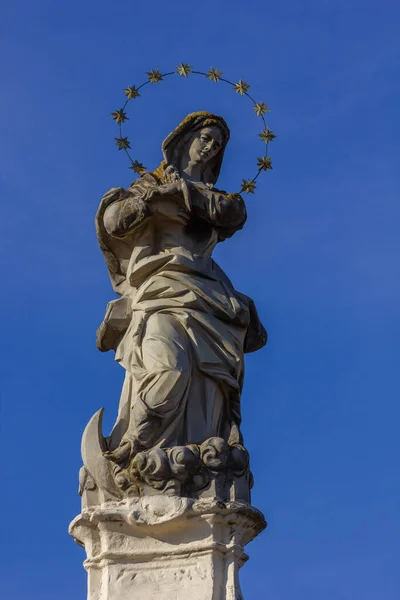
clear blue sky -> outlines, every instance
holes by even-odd
[[[93,218],[102,194],[112,186],[128,185],[133,178],[123,155],[114,147],[115,126],[109,113],[122,105],[124,87],[144,80],[149,69],[173,70],[181,60],[203,70],[217,66],[228,78],[249,80],[255,97],[270,104],[269,123],[279,136],[271,147],[274,170],[261,177],[256,196],[249,197],[247,228],[219,247],[215,257],[241,291],[254,297],[271,339],[266,349],[248,357],[246,383],[242,401],[245,442],[251,453],[255,483],[253,503],[269,517],[269,529],[247,548],[252,560],[241,570],[245,600],[398,600],[400,592],[399,547],[399,412],[400,267],[399,207],[400,6],[395,0],[219,1],[138,2],[10,0],[2,2],[0,27],[1,77],[0,115],[1,261],[1,349],[2,531],[0,596],[12,600],[85,600],[86,576],[81,564],[84,554],[67,534],[68,523],[79,511],[77,477],[80,464],[80,437],[87,420],[101,405],[106,407],[106,427],[110,427],[116,414],[123,372],[110,354],[103,355],[95,349],[95,331],[113,294],[95,236]],[[251,176],[262,147],[258,139],[259,124],[249,103],[226,88],[195,77],[186,81],[177,77],[146,89],[131,111],[126,133],[131,137],[135,156],[151,169],[159,164],[161,140],[187,112],[207,109],[224,115],[233,132],[220,182],[222,189],[236,190],[241,178]]]

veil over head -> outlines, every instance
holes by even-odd
[[[220,150],[206,163],[203,178],[204,183],[215,184],[218,178],[222,165],[225,148],[230,138],[230,131],[227,124],[223,118],[206,111],[190,113],[165,139],[162,145],[162,149],[164,160],[164,165],[172,165],[179,168],[180,156],[189,134],[205,127],[215,126],[219,128],[223,136],[223,141]]]

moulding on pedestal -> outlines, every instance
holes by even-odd
[[[244,546],[266,527],[264,517],[259,511],[245,503],[210,499],[193,500],[188,498],[153,496],[120,501],[90,508],[74,519],[70,526],[70,532],[77,543],[85,547],[87,555],[84,565],[88,573],[88,600],[188,600],[242,600],[238,575],[240,568],[248,558],[244,551]]]

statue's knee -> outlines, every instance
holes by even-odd
[[[190,375],[189,344],[188,337],[181,324],[169,315],[157,314],[151,316],[147,322],[146,331],[142,344],[142,354],[145,367],[150,371],[162,371],[169,373],[170,377],[177,381],[186,379]]]
[[[189,382],[190,374],[189,369],[187,364],[181,364],[176,366],[169,369],[168,374],[171,379],[171,383],[173,383],[175,388],[179,387],[184,389]]]
[[[190,374],[188,370],[177,367],[162,367],[164,368],[156,373],[149,373],[147,377],[142,380],[138,391],[140,396],[144,402],[143,407],[145,411],[149,408],[156,413],[160,413],[160,416],[164,416],[169,413],[173,413],[178,409],[190,383]]]

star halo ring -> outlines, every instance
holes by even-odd
[[[128,138],[123,136],[122,126],[128,119],[125,109],[130,101],[140,97],[140,90],[147,85],[157,84],[164,80],[164,78],[174,75],[178,75],[186,78],[190,75],[196,75],[205,77],[210,81],[216,83],[221,82],[227,84],[237,93],[250,99],[256,116],[262,120],[263,126],[262,131],[258,134],[265,146],[265,151],[263,156],[257,158],[257,173],[253,178],[247,179],[242,179],[240,192],[249,193],[254,193],[256,186],[256,181],[260,173],[272,169],[272,165],[271,158],[268,153],[269,144],[277,137],[267,126],[264,114],[270,112],[268,105],[263,102],[256,102],[248,92],[250,85],[241,79],[235,83],[227,79],[222,77],[223,73],[216,68],[211,67],[208,72],[194,71],[192,66],[187,63],[181,63],[177,66],[175,71],[165,73],[161,73],[159,69],[153,69],[147,73],[147,80],[138,86],[135,85],[129,86],[123,90],[126,97],[124,104],[121,108],[111,113],[112,116],[119,128],[119,137],[115,138],[116,143],[119,150],[123,150],[127,155],[131,163],[130,168],[136,173],[140,174],[146,170],[143,164],[132,157],[130,152],[131,148],[130,142]]]

